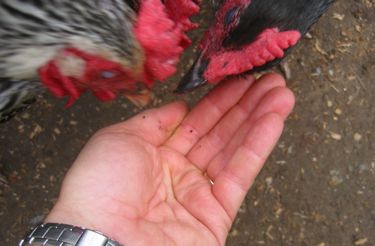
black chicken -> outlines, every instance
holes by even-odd
[[[216,16],[214,22],[206,33],[200,45],[200,54],[190,71],[186,74],[177,88],[177,92],[183,92],[208,83],[216,84],[228,76],[251,72],[261,71],[277,64],[286,56],[308,30],[319,18],[334,0],[217,0],[213,2],[217,8]]]

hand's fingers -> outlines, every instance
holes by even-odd
[[[254,81],[254,77],[249,77],[245,79],[234,79],[220,84],[206,96],[198,104],[188,115],[182,123],[177,129],[174,135],[167,141],[166,145],[174,149],[182,154],[188,153],[192,146],[214,126],[228,110],[236,104]]]
[[[160,148],[164,165],[168,165],[168,170],[173,180],[168,180],[163,182],[173,182],[173,195],[171,195],[173,202],[173,204],[178,201],[178,205],[184,207],[190,215],[192,215],[200,223],[204,225],[208,228],[216,235],[217,239],[221,242],[220,245],[224,245],[225,238],[233,221],[228,216],[222,206],[212,194],[211,190],[212,186],[210,182],[206,177],[202,177],[202,172],[193,165],[183,156],[169,148]]]
[[[267,93],[257,106],[253,113],[243,123],[237,130],[237,131],[227,143],[227,145],[209,162],[206,170],[209,177],[214,180],[216,179],[216,175],[221,171],[232,157],[236,150],[243,142],[247,135],[247,134],[257,120],[266,114],[273,113],[278,113],[283,120],[288,116],[292,109],[294,105],[294,96],[292,92],[288,89],[278,87],[273,89]]]
[[[112,126],[105,128],[97,134],[112,132],[123,132],[141,137],[148,142],[157,146],[163,144],[171,135],[184,118],[188,111],[187,105],[183,102],[174,102],[158,108],[147,110],[138,114],[130,119],[121,123],[116,124]]]
[[[226,166],[216,177],[212,190],[216,198],[222,205],[230,217],[234,219],[239,208],[248,191],[269,155],[277,142],[283,130],[283,118],[277,114],[272,113],[264,116],[258,120],[250,130],[244,142],[236,151]]]
[[[194,146],[187,156],[189,160],[202,170],[206,170],[209,161],[223,149],[233,137],[235,133],[248,117],[266,94],[275,87],[285,87],[285,80],[280,75],[274,74],[270,74],[262,77],[253,85],[248,90],[237,105],[234,106],[220,121],[215,127]]]

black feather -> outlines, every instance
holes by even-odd
[[[333,1],[334,0],[253,0],[241,15],[239,23],[229,34],[223,42],[223,47],[235,47],[239,48],[254,41],[257,36],[267,28],[277,28],[281,31],[294,30],[298,30],[303,35],[307,32],[310,26],[313,25],[326,10]]]

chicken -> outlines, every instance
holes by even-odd
[[[216,15],[213,23],[209,28],[200,44],[200,54],[190,70],[184,77],[177,88],[176,92],[184,92],[190,90],[208,83],[215,84],[230,76],[260,71],[271,67],[279,63],[291,50],[298,42],[301,38],[326,10],[334,0],[217,0],[213,2],[217,8]]]
[[[83,92],[90,91],[99,99],[104,101],[113,99],[119,94],[124,95],[137,104],[145,104],[149,98],[148,90],[157,81],[163,81],[174,73],[181,53],[191,43],[184,33],[196,26],[188,18],[199,11],[198,3],[191,0],[61,0],[56,1],[46,0],[1,0],[0,5],[0,121],[6,119],[16,110],[22,107],[46,88],[55,96],[68,98],[67,106],[71,106]]]

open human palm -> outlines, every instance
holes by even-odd
[[[247,192],[281,134],[284,121],[292,109],[294,102],[293,94],[285,87],[285,82],[279,75],[267,75],[256,81],[251,77],[228,81],[219,85],[205,97],[189,112],[184,102],[175,102],[159,108],[145,111],[126,121],[103,129],[96,133],[81,152],[65,178],[59,198],[46,221],[70,224],[97,230],[125,245],[224,245],[230,228],[238,210]]]

